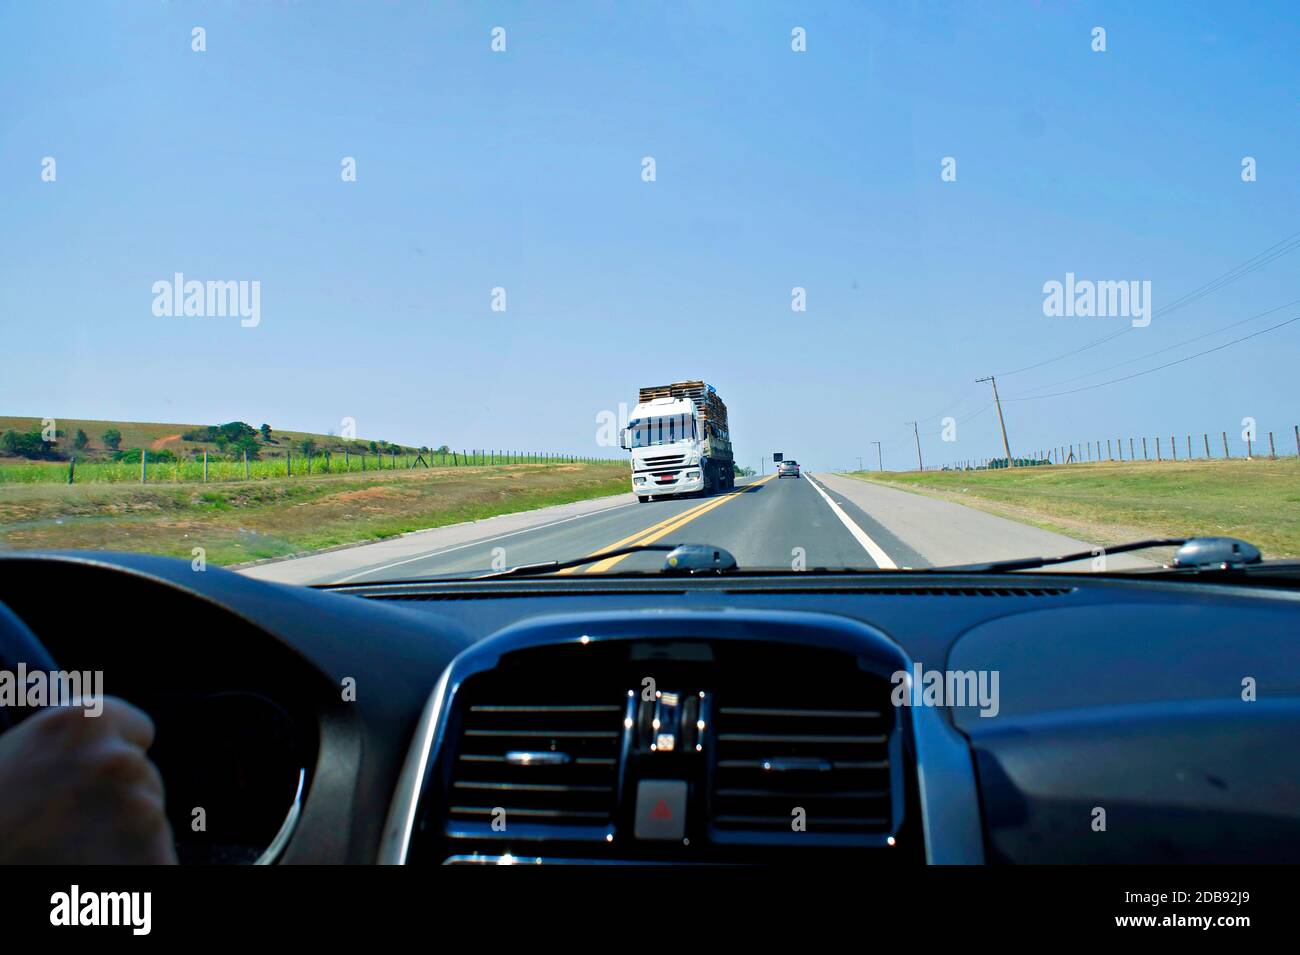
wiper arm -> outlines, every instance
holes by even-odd
[[[1180,546],[1188,541],[1184,538],[1166,538],[1164,539],[1150,539],[1054,557],[1029,557],[972,564],[937,567],[930,570],[942,572],[997,573],[1036,568],[1058,564],[1093,559],[1100,553],[1106,555],[1142,550],[1157,547]]]
[[[1261,562],[1261,553],[1255,546],[1245,541],[1228,537],[1195,537],[1150,539],[1054,557],[1031,557],[982,563],[931,568],[934,572],[999,573],[1093,559],[1097,557],[1160,547],[1179,547],[1171,567],[1177,569],[1204,570],[1213,569],[1234,569]]]
[[[707,545],[683,544],[679,545],[635,545],[598,552],[584,557],[562,561],[551,561],[517,566],[475,578],[479,580],[550,573],[568,568],[581,566],[608,558],[643,552],[668,552],[662,571],[666,573],[693,573],[709,571],[720,572],[737,569],[734,557],[724,549]]]
[[[549,561],[515,566],[502,571],[487,574],[474,578],[481,580],[549,573],[568,568],[581,566],[607,558],[641,552],[668,552],[675,549],[675,545],[634,545],[626,547],[603,551],[579,558],[562,561]]]

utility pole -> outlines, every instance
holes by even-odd
[[[913,425],[918,457],[918,471],[924,471],[921,451],[921,447],[919,443],[919,433],[917,429],[917,422],[913,421],[904,423]]]
[[[863,471],[862,457],[861,456],[857,456],[857,460],[859,461],[859,466],[858,470]]]
[[[986,381],[991,382],[1001,428],[1004,445],[1004,449],[1007,457],[1008,467],[1014,466],[1009,446],[1006,429],[997,389],[995,376],[988,376],[990,377],[975,380],[977,384]]]
[[[881,441],[875,441],[870,443],[872,443],[876,445],[878,453],[878,469],[883,473],[883,465],[881,451]],[[1298,447],[1300,447],[1300,443],[1298,443]]]

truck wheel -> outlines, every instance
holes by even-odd
[[[638,495],[637,499],[639,503],[646,503],[651,500],[651,496]]]

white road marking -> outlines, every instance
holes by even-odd
[[[811,484],[850,533],[868,553],[879,568],[884,569],[897,569],[897,565],[874,540],[872,540],[826,492],[818,483],[814,481],[805,473],[803,477]]]
[[[471,541],[441,550],[424,553],[413,557],[367,569],[331,581],[331,583],[345,583],[370,574],[377,573],[405,564],[437,557],[463,549],[497,541],[533,531],[552,527],[585,517],[593,517],[633,505],[629,503],[573,516],[559,520],[514,531],[493,537]]]

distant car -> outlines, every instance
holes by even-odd
[[[800,467],[797,461],[793,460],[784,460],[777,463],[777,474],[778,478],[783,478],[788,476],[792,476],[796,478],[800,478]]]

